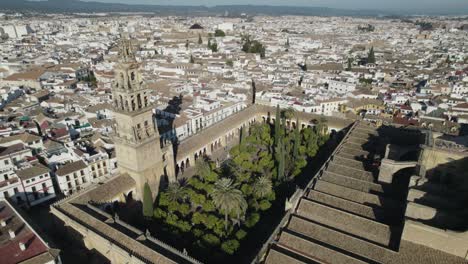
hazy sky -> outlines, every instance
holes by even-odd
[[[393,9],[397,10],[412,9],[420,9],[424,10],[433,9],[445,9],[465,10],[468,15],[468,0],[290,0],[286,1],[282,0],[84,0],[87,1],[92,1],[135,4],[148,4],[171,5],[204,5],[209,6],[213,5],[236,4],[269,5],[309,6],[323,6],[336,8],[371,9]]]

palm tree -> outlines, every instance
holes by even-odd
[[[318,122],[315,127],[318,134],[322,136],[327,134],[328,130],[327,119],[326,119],[322,117]]]
[[[292,128],[292,121],[295,116],[296,118],[296,110],[291,107],[287,108],[288,109],[283,110],[282,115],[283,123],[285,131],[289,128],[286,124],[287,119],[290,123]]]
[[[258,178],[253,185],[253,192],[256,197],[261,198],[265,197],[266,196],[272,192],[272,181],[266,176],[262,176]]]
[[[195,170],[197,175],[200,176],[200,177],[203,181],[207,175],[211,173],[211,169],[210,165],[204,158],[201,158],[196,162],[195,166]]]
[[[296,110],[294,108],[290,107],[286,109],[283,112],[283,116],[287,119],[292,120],[293,116],[294,118],[296,114]]]
[[[169,201],[174,202],[181,200],[186,198],[186,190],[184,186],[183,186],[178,182],[173,182],[169,184],[169,185],[166,192],[168,197]]]
[[[224,214],[225,218],[225,229],[227,232],[228,224],[228,215],[232,213],[236,214],[239,220],[241,214],[245,213],[247,207],[247,203],[243,196],[243,193],[238,189],[235,186],[232,179],[226,178],[220,178],[215,184],[213,192],[210,194],[217,209]]]

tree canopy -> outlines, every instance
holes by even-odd
[[[218,50],[218,46],[217,42],[213,39],[210,38],[208,41],[207,47],[213,52],[217,52]]]
[[[224,31],[219,29],[216,29],[214,35],[216,37],[225,37],[225,35],[226,35]]]
[[[301,173],[309,160],[316,155],[319,148],[328,139],[326,122],[320,119],[315,126],[300,129],[299,120],[295,117],[296,113],[291,109],[281,110],[278,106],[274,125],[263,123],[255,123],[248,127],[242,128],[239,137],[239,144],[230,150],[230,158],[217,167],[216,163],[206,158],[199,158],[195,165],[195,176],[189,178],[186,184],[172,183],[165,190],[160,193],[154,212],[154,216],[160,224],[169,229],[171,233],[177,235],[186,234],[184,238],[191,239],[191,243],[195,248],[208,254],[213,248],[227,255],[234,254],[251,231],[262,218],[263,214],[271,208],[281,188],[286,183],[291,181]],[[291,124],[295,119],[295,127]]]
[[[242,51],[246,52],[247,53],[259,53],[261,58],[265,58],[265,48],[263,44],[256,40],[251,40],[251,37],[247,35],[248,36],[242,36]]]

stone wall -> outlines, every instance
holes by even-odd
[[[402,238],[404,240],[423,245],[466,259],[468,262],[468,232],[457,233],[449,230],[445,230],[436,228],[417,222],[409,220],[406,220]]]

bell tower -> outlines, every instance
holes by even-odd
[[[135,180],[136,184],[137,192],[134,197],[141,200],[143,196],[143,187],[147,181],[155,198],[158,192],[161,179],[165,173],[163,157],[163,153],[160,142],[160,136],[154,121],[152,107],[149,101],[150,92],[143,81],[139,69],[140,65],[136,60],[130,39],[122,38],[120,42],[118,56],[119,56],[117,64],[114,69],[115,75],[115,79],[112,86],[112,95],[115,121],[114,138],[117,159],[120,173],[127,173]]]

